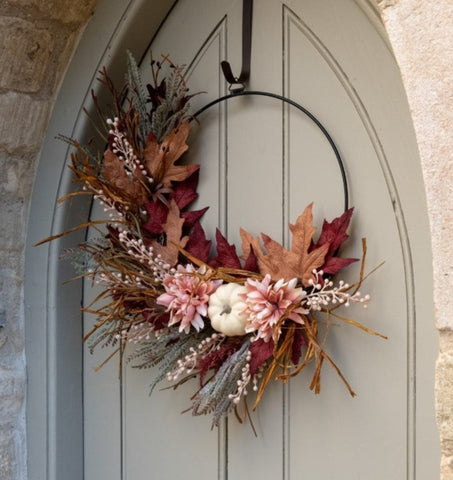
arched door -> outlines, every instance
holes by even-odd
[[[308,390],[310,372],[300,375],[284,387],[277,382],[269,388],[254,419],[258,439],[247,425],[239,425],[233,417],[212,432],[209,419],[180,414],[188,405],[189,387],[147,395],[153,372],[126,368],[120,381],[114,360],[97,373],[93,370],[105,357],[105,350],[92,356],[85,352],[83,360],[84,480],[198,479],[372,479],[435,478],[438,466],[436,432],[433,417],[433,368],[436,349],[431,302],[423,302],[423,291],[431,292],[429,262],[424,253],[429,247],[424,200],[414,138],[398,70],[380,31],[371,2],[355,0],[254,0],[251,77],[248,89],[272,91],[293,99],[312,111],[331,133],[345,161],[352,205],[356,207],[347,254],[358,257],[361,253],[360,237],[367,236],[369,268],[385,260],[385,265],[367,281],[365,287],[374,297],[367,312],[356,312],[364,324],[389,336],[388,342],[337,323],[331,327],[328,350],[359,395],[352,400],[334,371],[323,368],[322,391],[318,397]],[[212,236],[218,225],[231,242],[239,243],[239,226],[256,235],[262,231],[283,242],[288,242],[287,224],[294,221],[308,203],[315,202],[315,224],[342,213],[343,197],[340,173],[325,138],[307,117],[276,100],[258,97],[235,99],[203,113],[190,138],[189,161],[201,164],[198,206],[211,206],[204,218],[205,231]],[[192,92],[207,92],[194,98],[193,109],[228,92],[218,64],[227,58],[238,72],[240,68],[242,2],[238,0],[178,0],[150,44],[154,55],[169,54],[174,63],[187,65],[188,84]],[[148,56],[143,52],[142,72],[146,79]],[[94,293],[85,285],[85,303]]]
[[[392,138],[397,121],[399,87],[391,86],[390,53],[363,11],[354,1],[287,1],[263,0],[254,2],[252,72],[249,89],[280,93],[301,103],[318,116],[331,132],[345,160],[355,213],[348,253],[360,257],[360,237],[367,236],[369,246],[368,265],[373,266],[385,260],[385,266],[368,280],[366,287],[374,296],[368,313],[358,313],[369,327],[386,333],[390,339],[385,342],[340,324],[333,326],[328,348],[360,395],[352,400],[332,369],[323,370],[323,391],[319,397],[308,391],[309,374],[296,378],[286,388],[277,383],[270,388],[254,418],[259,437],[255,439],[251,429],[230,419],[216,431],[210,431],[209,419],[179,415],[187,406],[191,388],[146,395],[153,372],[124,369],[122,383],[117,382],[116,364],[96,374],[90,370],[106,352],[86,358],[85,409],[86,479],[205,478],[328,479],[332,478],[399,479],[415,476],[417,448],[415,393],[415,298],[411,246],[399,188],[417,189],[417,184],[398,186],[392,168],[411,170],[411,157],[401,158],[402,148],[399,137]],[[288,241],[287,223],[294,220],[308,203],[314,201],[317,221],[338,215],[343,209],[342,185],[339,171],[325,138],[309,119],[277,101],[264,98],[240,98],[218,106],[203,114],[190,139],[189,161],[202,163],[198,206],[211,206],[203,221],[206,231],[213,237],[217,225],[228,234],[229,240],[238,243],[240,226],[256,234],[263,231],[284,242]],[[149,48],[154,52],[170,53],[174,63],[187,65],[188,85],[193,92],[204,91],[193,100],[194,109],[228,92],[218,64],[227,57],[238,70],[240,66],[242,2],[227,0],[181,0],[176,4]],[[142,63],[143,76],[149,74],[147,55]]]

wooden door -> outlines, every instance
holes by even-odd
[[[277,382],[269,388],[254,418],[258,439],[247,425],[239,425],[233,417],[212,432],[209,419],[179,414],[189,405],[190,385],[175,391],[159,391],[148,397],[153,371],[125,368],[120,382],[115,361],[94,374],[93,368],[105,358],[105,350],[85,357],[85,480],[200,479],[334,479],[392,480],[429,478],[435,464],[431,447],[433,424],[417,412],[415,399],[428,400],[416,390],[415,377],[424,374],[423,366],[416,364],[416,353],[423,355],[424,343],[416,336],[425,326],[416,327],[417,289],[424,272],[413,274],[420,252],[410,239],[419,200],[406,201],[422,184],[412,164],[414,151],[403,138],[413,139],[411,130],[399,121],[404,98],[391,54],[359,2],[351,0],[255,0],[254,7],[253,40],[250,90],[264,90],[290,97],[315,113],[332,135],[346,163],[352,205],[356,207],[347,254],[360,257],[362,237],[368,237],[368,267],[386,262],[364,285],[374,298],[368,310],[350,313],[369,327],[390,336],[386,342],[339,323],[331,327],[328,350],[359,395],[353,400],[336,374],[326,366],[323,371],[321,395],[316,396],[308,390],[310,372],[301,375],[284,387]],[[231,242],[239,243],[240,226],[255,234],[263,231],[282,242],[288,243],[287,222],[293,222],[307,204],[314,201],[315,223],[342,213],[343,195],[340,174],[330,147],[317,127],[299,112],[274,99],[246,97],[229,101],[205,112],[191,135],[188,161],[201,164],[198,207],[211,206],[202,223],[211,238],[218,225]],[[189,90],[207,92],[194,98],[193,110],[228,92],[219,67],[220,60],[229,59],[235,71],[240,69],[242,1],[233,0],[179,0],[150,46],[154,54],[169,53],[174,63],[186,64]],[[142,68],[144,78],[149,73],[146,55]],[[86,286],[87,300],[94,293]]]

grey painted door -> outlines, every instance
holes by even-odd
[[[432,478],[436,463],[434,424],[430,415],[431,392],[422,387],[431,380],[431,373],[421,360],[433,357],[434,346],[430,305],[419,301],[423,289],[429,290],[429,268],[422,252],[427,245],[427,228],[417,213],[424,210],[422,183],[417,168],[417,154],[397,69],[368,4],[351,0],[255,0],[254,11],[251,89],[280,93],[304,105],[321,119],[335,140],[345,160],[352,204],[356,207],[347,254],[361,256],[360,238],[366,236],[369,248],[368,267],[386,262],[364,285],[373,297],[369,310],[350,312],[365,324],[390,336],[386,342],[339,323],[331,327],[328,350],[359,395],[352,399],[335,373],[326,366],[323,371],[321,395],[316,396],[308,390],[309,373],[298,376],[286,388],[276,383],[269,388],[254,418],[258,439],[248,427],[231,419],[212,432],[209,419],[180,414],[187,406],[191,388],[147,394],[153,372],[125,369],[120,383],[115,361],[96,374],[93,369],[105,358],[105,350],[84,358],[85,480],[200,479],[336,479],[391,480]],[[340,214],[343,208],[341,177],[330,147],[311,120],[277,101],[264,98],[234,99],[203,114],[190,139],[189,161],[202,163],[198,206],[210,206],[203,223],[211,238],[219,225],[230,241],[239,243],[239,226],[257,234],[262,231],[286,243],[288,239],[287,223],[294,220],[308,203],[315,202],[315,223]],[[218,64],[227,57],[237,72],[240,68],[242,2],[229,0],[179,0],[150,46],[155,55],[168,52],[175,63],[186,64],[190,91],[205,91],[193,101],[195,108],[227,92]],[[95,293],[86,288],[87,300]],[[147,75],[146,59],[142,70]]]

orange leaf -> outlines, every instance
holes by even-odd
[[[163,226],[163,229],[166,234],[166,245],[162,245],[156,241],[153,244],[155,255],[160,254],[165,262],[173,266],[177,264],[180,248],[184,248],[188,241],[189,237],[185,236],[181,238],[183,225],[185,220],[180,217],[180,211],[175,201],[171,199],[170,203],[169,210],[166,222]]]
[[[250,251],[250,246],[252,246],[258,262],[260,273],[264,275],[269,274],[273,280],[277,281],[282,278],[288,281],[293,278],[299,278],[304,286],[309,286],[309,280],[314,278],[312,271],[322,266],[329,247],[329,242],[309,252],[313,236],[316,230],[313,225],[312,204],[310,204],[298,218],[295,225],[290,224],[289,226],[292,233],[292,246],[290,251],[284,248],[281,244],[264,234],[261,234],[266,251],[263,251],[258,238],[254,237],[247,232],[241,229],[242,244],[244,256],[247,256]]]
[[[128,202],[140,205],[144,204],[147,200],[147,192],[140,179],[135,175],[129,177],[125,170],[123,162],[108,148],[104,153],[104,166],[103,175],[107,183],[115,189],[115,194],[127,200]]]
[[[187,121],[171,131],[171,133],[164,138],[161,144],[158,143],[156,137],[151,133],[149,134],[144,154],[146,166],[153,180],[155,185],[161,185],[164,187],[171,187],[171,181],[183,181],[199,168],[199,165],[176,166],[175,163],[183,154],[188,148],[186,142],[189,132],[189,124]]]

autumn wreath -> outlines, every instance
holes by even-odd
[[[83,243],[67,253],[83,276],[91,277],[104,290],[86,310],[97,315],[97,324],[86,337],[92,350],[99,345],[112,345],[116,354],[140,368],[158,366],[158,374],[152,383],[151,390],[164,379],[176,386],[195,376],[198,380],[190,411],[195,415],[212,414],[213,426],[234,409],[239,418],[248,415],[247,394],[254,391],[253,410],[257,407],[271,379],[286,381],[300,372],[312,361],[315,366],[310,389],[319,394],[321,369],[324,363],[330,364],[343,380],[351,395],[356,395],[334,362],[325,351],[319,332],[319,322],[335,318],[373,334],[379,335],[356,322],[338,314],[336,309],[358,303],[366,307],[370,297],[359,292],[364,276],[365,242],[361,269],[356,283],[334,282],[332,277],[357,259],[341,257],[339,250],[348,237],[346,233],[353,211],[349,209],[331,222],[324,221],[319,237],[315,239],[311,204],[289,227],[292,235],[290,250],[263,233],[260,239],[241,229],[242,255],[217,229],[214,249],[211,240],[207,239],[200,221],[206,209],[191,211],[190,206],[196,198],[200,166],[178,164],[186,150],[191,121],[188,90],[180,67],[173,65],[167,58],[151,63],[152,83],[144,86],[134,59],[130,56],[125,89],[117,90],[105,71],[101,71],[101,79],[112,95],[114,113],[105,123],[105,150],[102,155],[94,154],[74,140],[68,140],[75,149],[70,167],[82,189],[74,194],[90,194],[103,205],[108,219],[92,221],[78,228],[105,223],[101,238]]]

